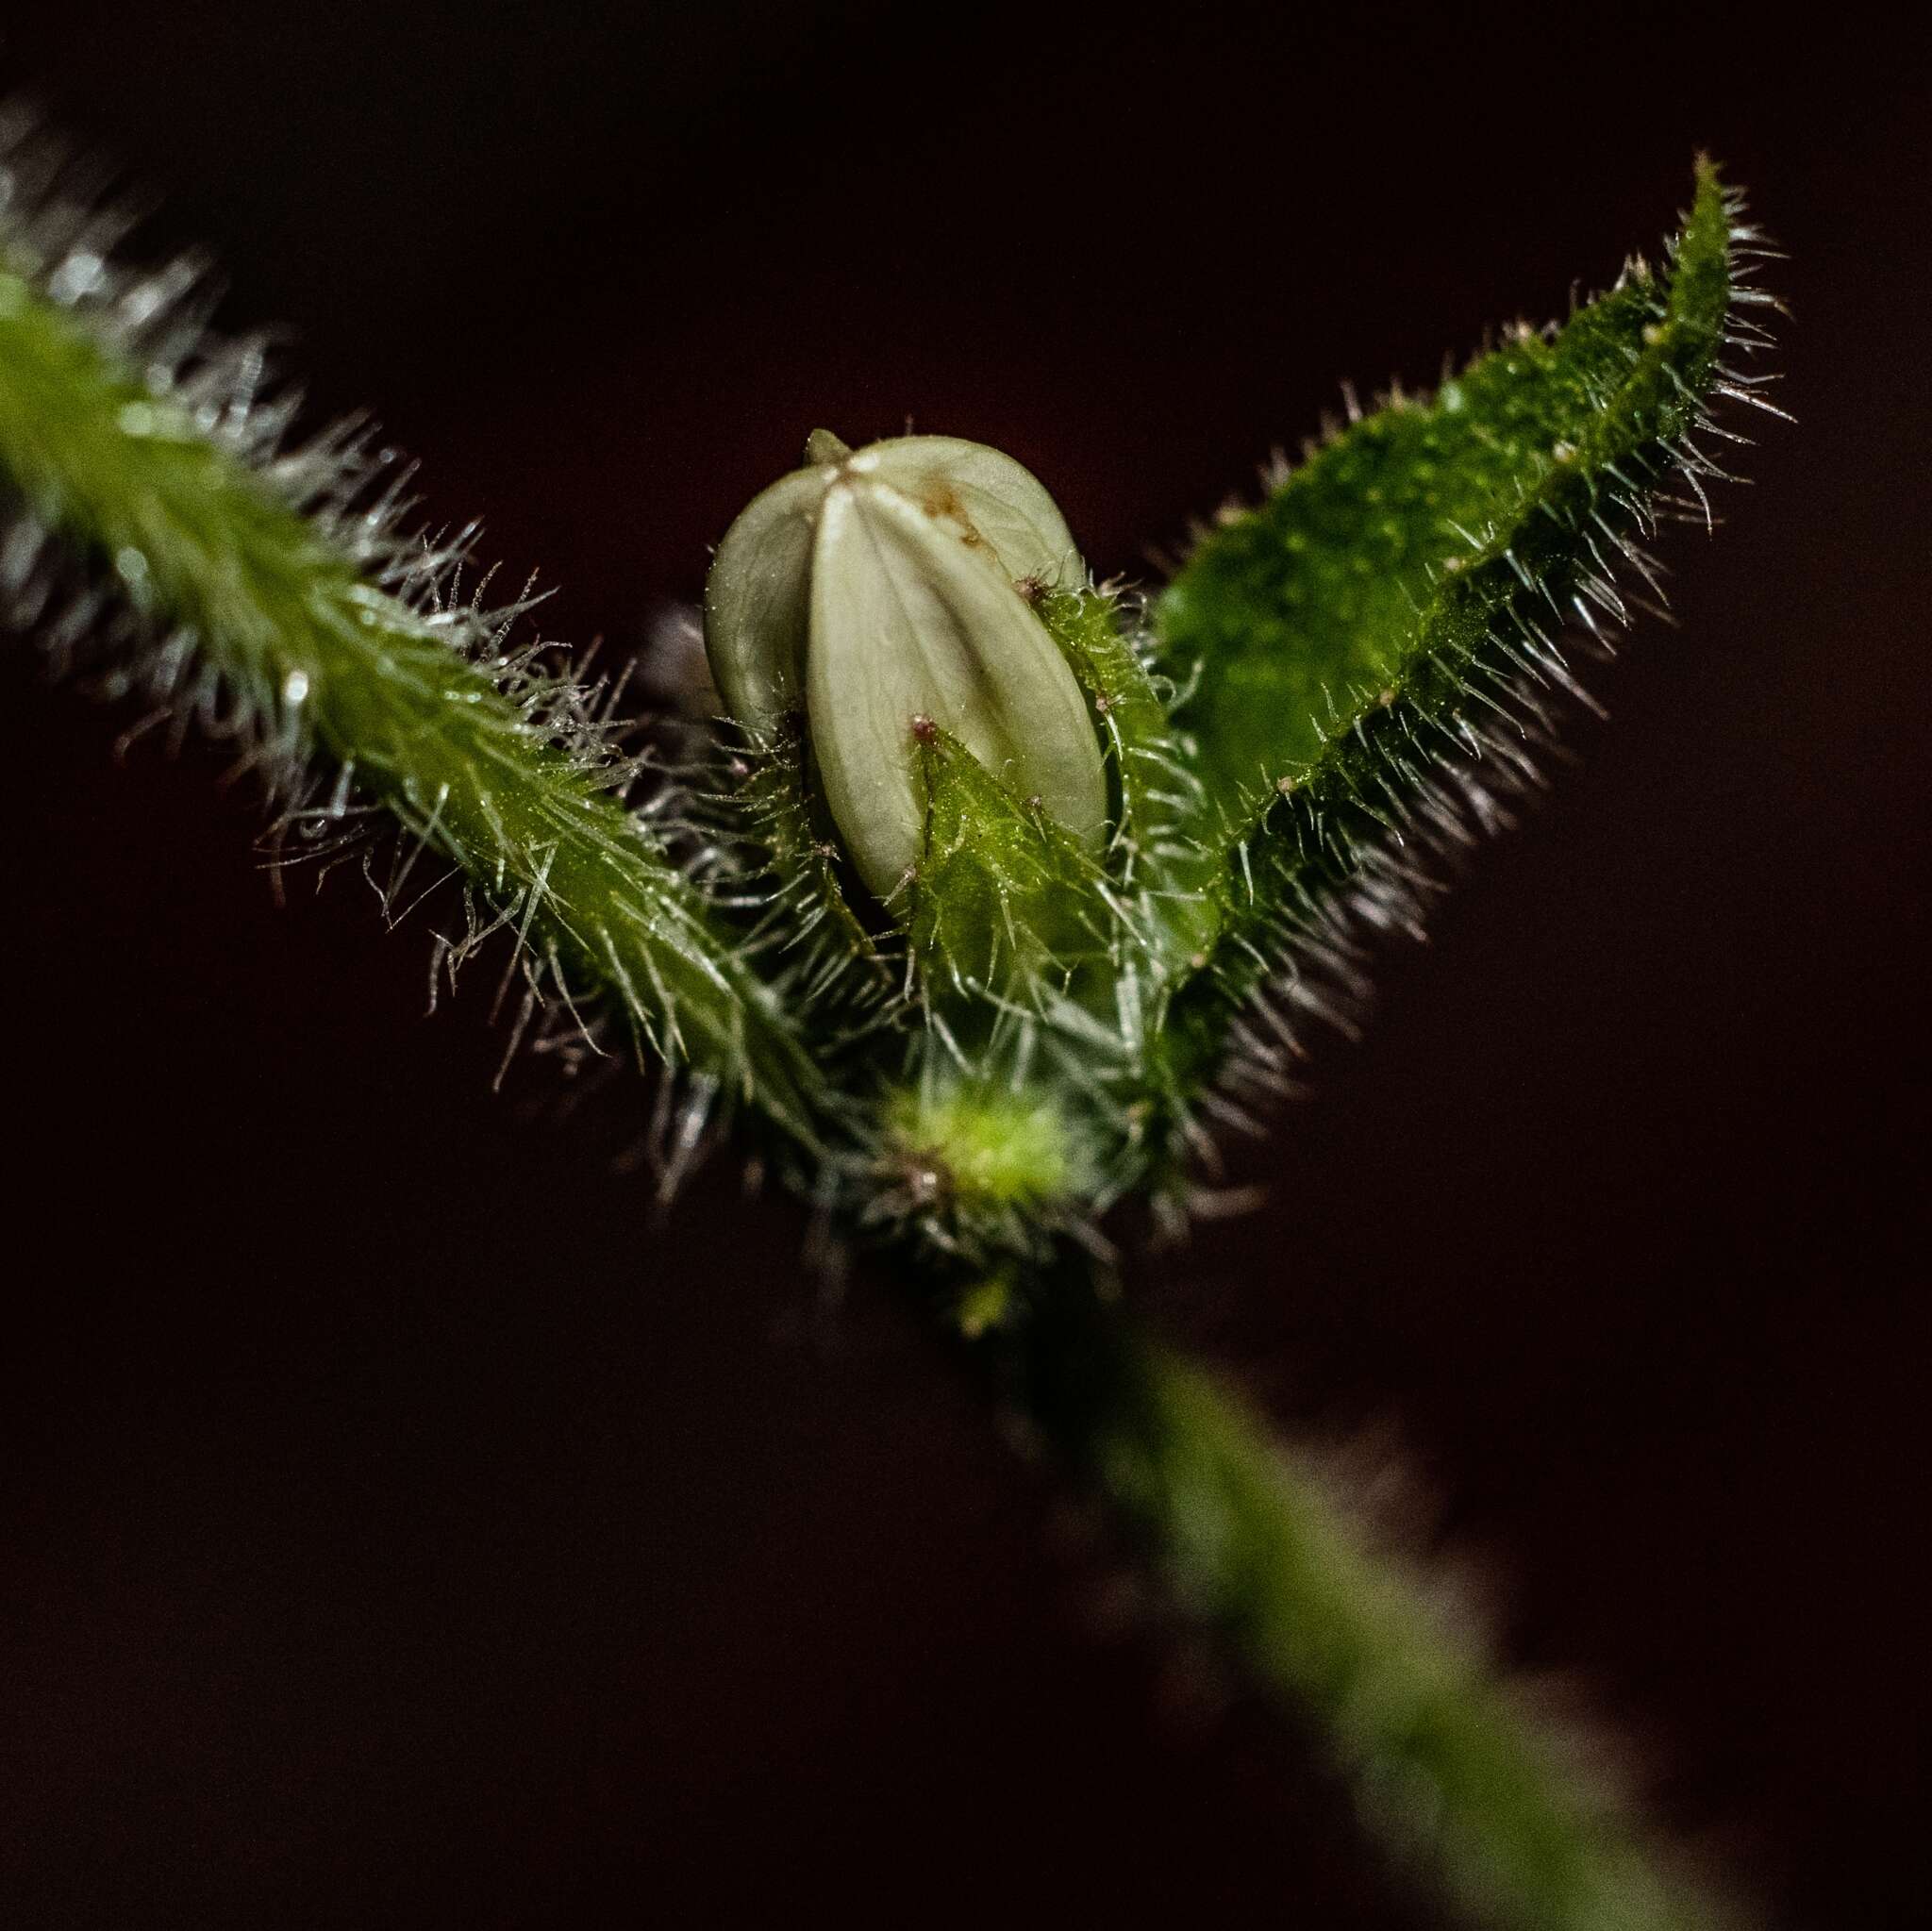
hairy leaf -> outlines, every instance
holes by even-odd
[[[1501,800],[1535,775],[1534,753],[1560,699],[1582,695],[1564,656],[1565,629],[1600,634],[1629,616],[1614,575],[1627,569],[1654,587],[1655,564],[1640,546],[1653,526],[1657,490],[1676,477],[1702,502],[1701,476],[1720,474],[1691,441],[1712,391],[1749,395],[1749,380],[1720,366],[1724,345],[1757,346],[1757,331],[1731,320],[1732,302],[1757,296],[1736,285],[1733,245],[1750,239],[1712,169],[1700,163],[1694,206],[1662,275],[1634,261],[1615,287],[1551,335],[1520,332],[1423,403],[1398,402],[1358,422],[1291,476],[1264,506],[1210,535],[1158,606],[1165,648],[1195,662],[1199,677],[1188,711],[1209,799],[1207,843],[1222,826],[1229,854],[1202,881],[1224,910],[1208,972],[1183,993],[1173,1015],[1179,1063],[1212,1057],[1233,1009],[1271,971],[1283,966],[1311,1001],[1353,979],[1351,927],[1416,924],[1420,859],[1503,816]]]
[[[776,990],[751,970],[705,899],[616,794],[626,770],[609,757],[573,685],[548,685],[506,647],[510,613],[443,601],[450,561],[395,537],[374,573],[341,532],[387,525],[329,494],[356,466],[340,449],[322,451],[319,514],[303,515],[302,460],[274,456],[264,475],[224,439],[224,408],[247,416],[246,369],[202,369],[159,390],[99,340],[87,316],[46,297],[29,265],[0,259],[0,464],[26,507],[25,532],[57,531],[113,574],[151,635],[154,680],[243,740],[285,793],[308,784],[308,755],[324,753],[338,774],[323,790],[341,803],[355,790],[381,803],[412,839],[444,857],[515,934],[533,983],[544,976],[567,999],[597,988],[610,994],[643,1045],[724,1092],[754,1099],[793,1133],[813,1139],[818,1075]],[[112,322],[142,293],[137,282],[108,318]]]
[[[1337,736],[1448,645],[1467,657],[1482,641],[1481,621],[1523,591],[1560,625],[1610,609],[1576,586],[1609,574],[1625,532],[1592,525],[1592,509],[1629,525],[1627,500],[1686,429],[1717,361],[1727,304],[1726,214],[1715,174],[1707,168],[1669,289],[1640,262],[1558,332],[1520,331],[1424,400],[1398,399],[1353,424],[1290,476],[1264,504],[1210,533],[1159,600],[1155,616],[1164,651],[1199,673],[1183,720],[1197,741],[1200,771],[1216,807],[1239,821],[1245,799],[1282,779],[1305,779]],[[1488,564],[1518,581],[1484,589],[1467,578]]]

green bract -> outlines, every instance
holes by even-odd
[[[747,729],[769,736],[801,709],[825,805],[860,876],[881,898],[891,894],[922,856],[927,807],[916,751],[939,730],[950,735],[1019,799],[1040,809],[1091,849],[1106,832],[1107,785],[1098,740],[1080,687],[1031,604],[1047,587],[1085,580],[1083,566],[1062,517],[1038,480],[1012,459],[984,446],[941,436],[895,438],[854,452],[822,431],[808,445],[808,464],[764,491],[741,514],[720,545],[706,590],[706,646],[725,706]]]

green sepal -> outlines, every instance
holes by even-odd
[[[754,946],[772,942],[796,969],[792,982],[802,1002],[819,1018],[846,1018],[856,1010],[877,1007],[892,993],[897,979],[885,939],[869,928],[853,907],[858,887],[847,878],[830,815],[813,787],[799,713],[786,716],[768,737],[757,739],[729,759],[738,785],[725,803],[730,823],[747,832],[756,849],[762,902]]]
[[[1090,700],[1108,751],[1115,823],[1107,856],[1110,874],[1129,896],[1135,915],[1119,927],[1117,959],[1126,970],[1114,989],[1109,1007],[1116,1018],[1139,1008],[1126,1033],[1144,1047],[1158,1033],[1168,987],[1184,979],[1218,927],[1220,907],[1200,887],[1212,871],[1195,840],[1205,794],[1169,718],[1174,688],[1148,661],[1151,641],[1137,614],[1113,591],[1104,588],[1045,591],[1035,607]]]
[[[1029,1011],[1068,990],[1086,969],[1106,967],[1119,918],[1101,868],[1082,845],[1034,801],[1020,799],[946,732],[933,726],[915,745],[915,774],[926,808],[921,858],[904,890],[904,915],[922,989],[929,1001],[953,1007],[962,1000]]]
[[[1102,1146],[1077,1095],[1056,1082],[961,1065],[952,1054],[926,1049],[916,1054],[916,1063],[882,1086],[874,1105],[866,1157],[871,1182],[863,1221],[871,1232],[891,1227],[941,1264],[942,1291],[972,1289],[989,1270],[1003,1275],[1014,1294],[1024,1291],[1021,1275],[1045,1257],[1067,1228],[1084,1225],[1100,1181],[1095,1163]]]
[[[1110,849],[1125,847],[1134,855],[1156,844],[1179,817],[1196,802],[1198,792],[1176,752],[1161,690],[1122,628],[1119,599],[1105,589],[1043,590],[1035,600],[1035,612],[1058,644],[1091,707],[1109,755],[1116,808]]]

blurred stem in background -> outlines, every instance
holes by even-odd
[[[1174,1354],[1073,1272],[1006,1336],[981,1345],[1002,1385],[1086,1487],[1107,1499],[1183,1613],[1220,1636],[1248,1679],[1316,1737],[1355,1794],[1359,1819],[1395,1862],[1443,1885],[1477,1923],[1524,1927],[1645,1926],[1660,1931],[1729,1923],[1714,1902],[1667,1878],[1656,1857],[1586,1774],[1562,1763],[1562,1741],[1532,1722],[1481,1653],[1479,1631],[1455,1625],[1456,1606],[1425,1578],[1374,1549],[1344,1491],[1273,1435],[1265,1419],[1210,1375]]]

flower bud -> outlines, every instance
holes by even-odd
[[[808,465],[765,491],[741,514],[719,547],[707,587],[705,642],[724,702],[742,724],[766,732],[801,707],[826,805],[862,878],[880,896],[891,892],[919,856],[925,809],[914,758],[919,737],[943,729],[1011,790],[1096,848],[1105,834],[1106,779],[1097,739],[1080,688],[1022,588],[1078,579],[1083,567],[1062,517],[1038,480],[1013,460],[985,446],[940,436],[891,439],[854,452],[822,430],[808,443]]]

